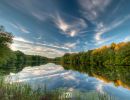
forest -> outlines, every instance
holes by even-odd
[[[96,66],[103,65],[119,65],[126,66],[130,65],[130,42],[122,42],[117,44],[115,43],[110,44],[112,45],[107,46],[103,46],[99,48],[93,50],[89,50],[86,52],[74,53],[70,54],[68,53],[63,56],[64,57],[55,58],[55,61],[59,61],[63,64],[67,63],[68,64],[81,64],[81,65],[85,64],[89,66],[93,65],[91,66],[98,65]]]

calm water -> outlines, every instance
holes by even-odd
[[[6,79],[10,80],[12,82],[26,82],[30,84],[33,88],[35,88],[39,87],[44,88],[45,84],[46,84],[48,89],[65,88],[73,90],[75,89],[81,91],[97,91],[102,93],[106,92],[111,95],[112,95],[118,98],[118,100],[130,100],[130,90],[127,88],[122,87],[124,86],[118,86],[118,87],[112,82],[107,83],[107,82],[95,77],[92,77],[87,74],[85,74],[75,71],[70,70],[66,70],[60,65],[58,65],[51,63],[48,64],[39,66],[31,67],[26,67],[19,72],[15,74],[14,73],[10,73],[10,75],[8,75]]]

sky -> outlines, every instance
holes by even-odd
[[[0,25],[5,26],[6,30],[14,35],[13,42],[11,46],[11,50],[19,50],[27,54],[39,55],[51,58],[63,56],[66,53],[81,52],[100,47],[104,45],[108,45],[114,42],[116,43],[129,41],[130,39],[130,0],[0,0]]]

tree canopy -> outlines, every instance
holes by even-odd
[[[86,52],[75,53],[69,54],[68,53],[66,54],[58,60],[61,60],[62,63],[79,64],[95,65],[130,65],[130,42],[122,42],[117,44],[113,43],[109,46],[103,46],[99,48],[92,50],[90,50]]]
[[[12,43],[13,39],[13,35],[10,33],[5,31],[4,27],[2,26],[0,26],[0,46],[7,46]]]

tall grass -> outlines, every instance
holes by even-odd
[[[95,92],[88,92],[82,93],[77,91],[71,92],[67,90],[63,89],[59,89],[51,91],[49,90],[47,90],[46,86],[43,90],[39,88],[36,90],[32,90],[32,89],[29,85],[22,83],[11,83],[13,84],[5,83],[3,79],[2,77],[0,80],[0,100],[117,100],[111,96],[107,95],[108,94],[103,94]],[[71,94],[68,94],[69,93]]]

